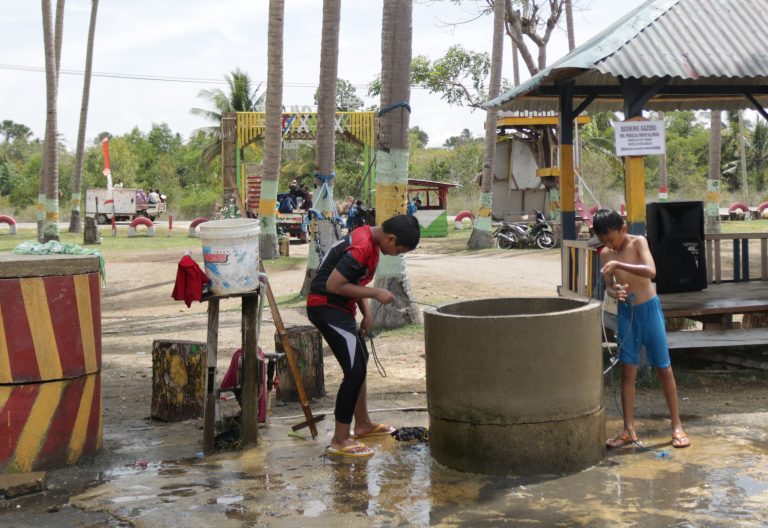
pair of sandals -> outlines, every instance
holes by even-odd
[[[625,431],[623,431],[612,439],[609,439],[606,443],[606,447],[610,449],[621,447],[628,444],[637,443],[637,439],[633,439],[631,435]],[[684,431],[672,432],[672,446],[675,448],[685,448],[691,445],[690,439]]]
[[[366,446],[361,440],[338,449],[331,446],[326,447],[326,453],[329,455],[357,459],[366,459],[372,457],[374,453],[373,449]],[[389,426],[383,424],[379,424],[370,431],[359,435],[353,435],[352,438],[356,439],[383,436],[391,436],[396,430]]]

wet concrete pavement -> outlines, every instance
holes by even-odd
[[[368,442],[377,452],[369,461],[346,462],[328,458],[323,452],[330,439],[332,422],[319,423],[320,437],[317,441],[289,437],[289,420],[274,420],[269,429],[261,429],[261,443],[257,448],[205,457],[198,453],[201,435],[196,422],[166,425],[163,440],[158,440],[157,428],[149,427],[123,439],[123,456],[139,462],[111,468],[103,473],[105,482],[72,499],[72,505],[113,519],[98,526],[179,527],[312,526],[669,526],[765,526],[768,522],[768,413],[741,413],[686,420],[693,445],[685,450],[671,448],[667,419],[650,417],[639,422],[639,430],[647,449],[628,447],[609,452],[600,464],[574,475],[529,479],[481,476],[450,470],[431,460],[428,443],[400,442],[388,437]],[[377,413],[375,419],[395,424],[428,425],[427,413]],[[608,432],[621,429],[619,420],[608,419]],[[49,515],[50,525],[60,525],[59,512]],[[541,438],[547,442],[567,442],[566,438]]]

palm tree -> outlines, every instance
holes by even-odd
[[[382,24],[382,56],[379,141],[377,155],[376,221],[380,224],[387,219],[406,212],[409,151],[408,137],[410,109],[410,68],[412,52],[412,0],[384,0]],[[420,322],[420,314],[411,302],[412,294],[406,271],[406,263],[403,255],[393,256],[382,255],[375,281],[375,286],[391,290],[399,300],[387,305],[374,305],[374,327],[395,328]]]
[[[315,219],[312,224],[313,243],[308,255],[307,268],[302,293],[308,295],[311,282],[315,275],[321,259],[335,242],[340,234],[332,223],[335,212],[332,189],[335,166],[335,121],[341,0],[323,0],[322,34],[318,96],[317,133],[315,167],[315,182],[318,187],[313,203],[314,208],[325,217],[319,221]]]
[[[722,142],[721,135],[721,110],[711,110],[710,123],[709,160],[709,165],[706,213],[706,233],[719,233],[721,229],[719,211],[720,186],[721,166],[721,146]]]
[[[59,240],[58,225],[58,163],[57,140],[57,80],[56,39],[52,25],[52,17],[50,0],[42,0],[42,12],[46,75],[46,101],[47,109],[44,154],[44,170],[41,185],[44,193],[44,217],[40,241]],[[60,3],[63,11],[63,0]]]
[[[191,113],[205,118],[215,124],[208,127],[202,127],[198,130],[206,133],[213,141],[204,148],[201,158],[201,163],[208,166],[221,152],[221,123],[224,112],[249,112],[263,110],[264,100],[264,94],[259,94],[261,84],[252,89],[252,82],[248,74],[237,68],[229,74],[224,76],[228,86],[228,94],[218,88],[201,90],[198,96],[213,104],[214,109],[210,110],[198,108],[191,109]]]
[[[575,37],[573,15],[573,9],[572,0],[564,0],[565,11],[566,19],[567,35],[568,41],[569,51],[571,51],[576,47],[575,42]]]
[[[264,144],[264,155],[259,216],[261,225],[260,244],[260,254],[263,259],[276,259],[279,255],[275,217],[275,204],[278,188],[282,150],[282,125],[283,51],[284,0],[270,0],[269,7],[268,40],[268,61]]]
[[[667,201],[668,197],[667,180],[668,173],[667,168],[667,158],[666,153],[659,155],[659,202]],[[658,119],[663,122],[665,122],[665,112],[659,112]]]
[[[750,147],[750,162],[754,169],[756,174],[755,181],[758,192],[763,192],[765,185],[765,169],[768,164],[768,127],[762,119],[758,119],[752,134],[752,139]]]
[[[81,194],[80,190],[82,175],[86,126],[88,110],[92,65],[96,19],[98,6],[98,0],[92,0],[92,5],[87,45],[83,90],[78,134],[76,152],[74,173],[72,183],[71,214],[70,218],[69,233],[81,233],[80,204]]]
[[[497,133],[496,131],[497,111],[488,109],[485,124],[485,137],[483,169],[482,173],[480,202],[478,212],[468,244],[469,249],[490,248],[493,244],[493,238],[491,232],[491,215],[493,191],[493,171]],[[491,68],[491,76],[489,88],[489,100],[497,97],[500,91],[503,50],[504,26],[504,0],[495,0],[494,5],[494,20]]]

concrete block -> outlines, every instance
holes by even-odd
[[[22,496],[42,492],[46,486],[46,472],[28,472],[26,473],[6,473],[0,474],[0,497],[6,499],[11,499]]]

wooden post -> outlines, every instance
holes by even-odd
[[[567,82],[560,85],[559,105],[560,109],[559,120],[559,141],[560,193],[560,209],[563,240],[576,240],[575,191],[575,171],[573,157],[573,137],[574,121],[573,98],[574,86],[573,82]]]
[[[318,433],[308,400],[306,396],[301,378],[299,368],[292,347],[290,340],[285,332],[285,328],[270,284],[267,281],[266,288],[266,294],[270,309],[277,332],[281,335],[283,348],[291,372],[296,383],[302,410],[307,420],[310,430],[313,439],[317,437]],[[259,261],[259,270],[263,273],[265,272],[263,262]]]
[[[286,328],[285,332],[295,354],[302,383],[305,389],[307,398],[316,398],[325,396],[323,361],[323,345],[321,333],[313,326],[295,326]],[[277,392],[277,398],[282,401],[299,401],[299,395],[286,361],[278,361],[277,368],[277,373],[279,381]],[[284,352],[282,337],[277,331],[275,337],[275,348],[277,352]]]
[[[101,239],[96,220],[96,218],[86,217],[85,218],[84,241],[84,245],[91,244],[101,244]]]
[[[207,367],[206,394],[204,420],[203,451],[207,453],[213,450],[215,434],[215,395],[214,390],[216,374],[219,313],[219,299],[211,298],[208,302],[207,352],[207,359],[206,363]]]
[[[200,417],[203,413],[205,395],[206,357],[206,343],[190,341],[154,340],[152,350],[152,361],[153,369],[152,384],[151,417],[168,422],[185,420]]]
[[[257,348],[257,337],[256,333],[258,297],[254,295],[243,295],[242,300],[242,333],[243,355],[241,433],[241,447],[253,446],[257,444],[259,386]]]

